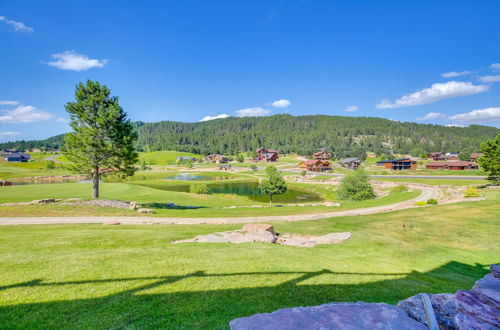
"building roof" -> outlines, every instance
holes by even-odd
[[[351,157],[349,158],[345,158],[340,161],[342,163],[348,163],[355,162],[359,162],[359,159],[356,157]]]
[[[309,166],[316,165],[319,163],[321,163],[323,165],[330,165],[330,162],[326,161],[319,160],[315,159],[312,159],[304,161],[300,164],[304,164]]]
[[[482,156],[484,154],[482,153],[473,153],[469,156],[472,158],[477,158]]]
[[[328,155],[332,154],[326,151],[319,151],[321,152],[317,152],[313,153],[313,156],[319,156],[323,154],[328,154]]]
[[[450,162],[431,162],[427,163],[427,166],[435,166],[439,167],[448,166],[477,166],[477,164],[473,162],[467,161],[452,161]]]
[[[444,155],[444,152],[430,152],[429,155],[434,156],[432,155],[439,156],[440,155]]]
[[[7,154],[2,154],[2,157],[9,158],[19,158],[30,159],[31,154],[17,153],[5,153]]]
[[[415,162],[408,158],[398,158],[400,159],[388,160],[379,161],[376,163],[387,163],[404,162]]]

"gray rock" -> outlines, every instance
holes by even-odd
[[[247,233],[246,236],[247,236],[253,240],[253,242],[275,243],[277,239],[277,236],[276,236],[271,233],[267,231],[257,231],[259,232],[255,232]]]
[[[495,277],[493,274],[489,274],[484,277],[476,282],[471,291],[477,295],[486,297],[495,301],[500,302],[500,278]]]
[[[441,328],[446,329],[455,329],[454,318],[457,312],[458,303],[453,294],[429,294],[431,302],[437,321]],[[405,311],[408,315],[410,317],[421,323],[426,324],[426,318],[422,301],[422,293],[413,296],[399,302],[397,306]]]
[[[423,330],[428,328],[426,326],[408,317],[404,311],[394,306],[383,303],[369,303],[360,302],[356,303],[333,303],[309,307],[298,307],[281,309],[272,313],[261,314],[257,314],[247,317],[235,319],[230,322],[230,328],[233,330],[252,330],[256,329],[263,330],[267,329],[272,330],[334,329],[351,330],[370,329],[399,330]]]
[[[226,238],[225,237],[213,234],[209,234],[207,235],[202,235],[195,237],[193,241],[197,242],[216,243],[229,243],[230,241]]]
[[[139,213],[146,214],[150,214],[154,213],[154,210],[153,209],[145,208],[140,208],[136,211]]]
[[[273,234],[274,235],[276,234],[272,225],[266,224],[256,223],[258,224],[245,224],[242,229],[243,231],[248,232],[254,232],[267,231]]]
[[[490,266],[491,273],[492,273],[494,277],[499,278],[500,278],[500,265],[497,265],[495,264]]]
[[[246,233],[237,232],[234,232],[224,235],[225,238],[229,240],[229,242],[238,244],[241,243],[245,243],[254,242],[254,239],[249,235],[244,234]]]
[[[284,235],[278,238],[277,244],[297,246],[306,247],[313,247],[319,244],[337,244],[351,238],[351,233],[347,232],[341,233],[332,233],[320,236]]]

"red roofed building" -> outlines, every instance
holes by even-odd
[[[472,153],[470,156],[470,161],[472,162],[476,162],[479,157],[483,156],[483,154],[481,153]]]
[[[257,161],[261,161],[263,160],[267,162],[276,162],[279,158],[279,152],[276,150],[272,149],[260,148],[259,148],[255,151],[257,151],[258,157]]]
[[[313,153],[312,158],[318,160],[322,160],[327,161],[331,159],[332,158],[332,154],[328,152],[324,151],[319,152]]]

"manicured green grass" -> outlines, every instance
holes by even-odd
[[[348,217],[312,221],[273,223],[279,233],[325,234],[330,232],[351,231],[353,239],[341,244],[305,248],[258,243],[232,244],[189,243],[172,245],[171,241],[219,231],[238,229],[242,225],[215,225],[113,226],[91,225],[0,226],[0,264],[2,271],[0,278],[0,323],[3,328],[36,328],[107,329],[136,328],[225,329],[231,319],[293,306],[304,306],[343,301],[358,301],[395,303],[419,292],[442,293],[471,288],[475,281],[487,273],[487,265],[499,262],[500,250],[497,237],[500,214],[498,192],[492,192],[493,200],[428,207],[368,216]]]
[[[39,161],[25,162],[12,162],[0,161],[0,179],[4,179],[19,178],[40,176],[57,175],[64,175],[71,173],[60,164],[56,164],[56,169],[49,171],[47,168],[47,161],[43,160],[37,160]]]
[[[172,165],[176,164],[176,157],[186,156],[191,157],[202,158],[203,156],[185,152],[173,151],[156,151],[152,152],[143,152],[139,153],[139,159],[146,161],[146,163],[154,165]]]
[[[310,207],[297,207],[289,206],[277,207],[224,209],[220,208],[235,205],[243,206],[248,205],[267,205],[267,203],[262,203],[251,200],[247,197],[227,194],[200,195],[181,192],[162,190],[130,183],[103,183],[101,187],[101,197],[106,199],[133,200],[142,203],[173,203],[184,206],[200,206],[200,209],[156,209],[154,215],[162,217],[234,217],[299,214],[316,213],[339,210],[351,209],[395,203],[413,198],[419,195],[420,191],[397,193],[377,199],[358,202],[342,202],[342,207],[328,207],[324,206]],[[65,183],[63,184],[39,184],[4,187],[0,190],[0,203],[23,202],[44,198],[79,198],[90,199],[91,183]],[[0,206],[0,216],[11,216],[15,214],[22,216],[65,216],[65,210],[58,210],[58,205],[42,205],[38,206]],[[292,188],[311,190],[329,198],[334,198],[334,192],[323,186],[315,186],[303,184],[290,184]],[[71,207],[71,215],[78,215],[78,208],[82,211],[81,215],[89,215],[88,206]],[[104,214],[123,215],[131,215],[129,211],[112,211],[103,209]],[[96,214],[94,209],[90,214]]]
[[[431,185],[447,185],[460,186],[477,185],[486,184],[488,181],[481,179],[426,179],[404,178],[374,178],[374,180],[383,181],[397,182],[418,183],[426,184]]]

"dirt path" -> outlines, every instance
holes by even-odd
[[[236,217],[214,218],[171,218],[149,217],[47,217],[0,217],[0,225],[18,225],[57,224],[73,224],[96,223],[105,223],[109,221],[117,221],[123,224],[223,224],[244,223],[261,222],[284,221],[292,221],[315,220],[334,217],[345,216],[365,215],[392,211],[412,208],[417,207],[414,202],[432,198],[437,199],[441,196],[438,188],[428,187],[414,187],[417,189],[422,189],[422,193],[417,197],[407,201],[386,205],[358,209],[328,212],[316,214],[307,214],[257,217]]]

